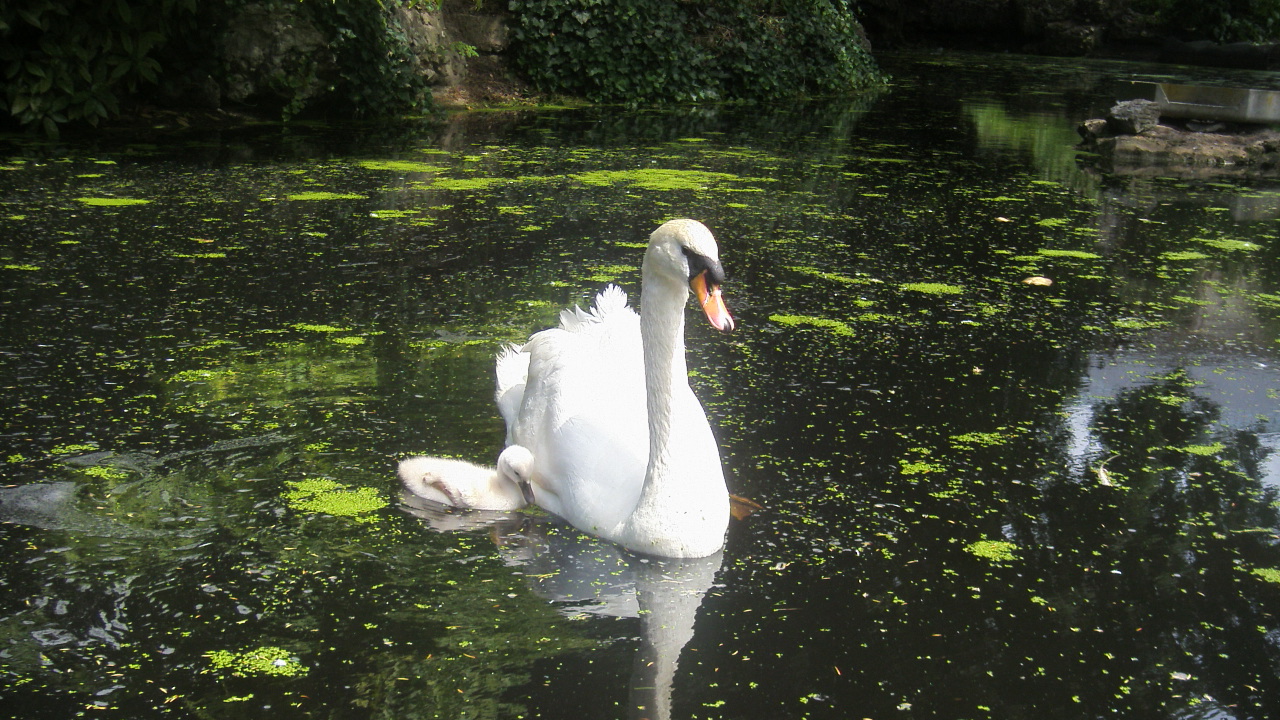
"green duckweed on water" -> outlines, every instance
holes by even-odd
[[[77,201],[89,206],[112,207],[120,207],[142,205],[149,204],[151,200],[132,198],[100,197],[78,197]]]
[[[472,178],[439,178],[422,182],[421,186],[441,190],[464,191],[482,191],[490,189],[498,185],[512,182],[508,179],[495,177],[476,177]]]
[[[1111,324],[1115,329],[1129,331],[1138,331],[1164,327],[1170,323],[1160,320],[1149,320],[1133,318],[1122,318],[1111,321]]]
[[[1225,448],[1224,443],[1214,443],[1206,445],[1188,445],[1177,449],[1188,454],[1202,456],[1213,456],[1222,452]],[[1180,404],[1183,398],[1177,398]]]
[[[987,447],[1001,445],[1009,442],[1012,437],[1008,434],[996,432],[973,432],[951,436],[950,440],[953,445],[962,446],[985,446]]]
[[[983,559],[994,562],[1008,562],[1016,559],[1015,551],[1018,547],[1013,543],[1005,541],[987,540],[981,540],[969,544],[964,547],[965,551]]]
[[[310,669],[300,663],[299,659],[287,650],[273,646],[265,646],[241,652],[233,652],[222,650],[205,653],[210,670],[240,677],[257,676],[270,676],[293,677],[306,675]]]
[[[784,325],[793,326],[810,326],[827,330],[838,335],[852,336],[856,333],[844,322],[828,318],[800,315],[791,315],[775,314],[768,317],[770,321]]]
[[[1038,249],[1037,255],[1045,257],[1083,259],[1089,260],[1102,258],[1099,254],[1091,252],[1076,250],[1050,249]],[[1034,260],[1034,255],[1029,257]]]
[[[625,274],[637,272],[640,269],[635,266],[631,265],[615,264],[617,265],[607,265],[593,266],[589,269],[591,273],[583,279],[592,282],[606,282],[615,281]]]
[[[1160,259],[1168,261],[1187,261],[1204,260],[1210,257],[1203,253],[1192,251],[1171,251],[1160,254]]]
[[[370,212],[370,217],[381,219],[386,219],[391,220],[415,216],[421,214],[421,211],[416,209],[382,209]]]
[[[1252,574],[1269,583],[1280,584],[1280,568],[1256,568],[1250,571]]]
[[[822,279],[845,284],[857,285],[882,283],[882,281],[868,277],[852,277],[822,270],[817,268],[805,266],[791,266],[788,269]]]
[[[359,162],[360,167],[371,170],[388,171],[404,173],[415,172],[433,173],[446,171],[447,168],[420,162],[396,160],[365,160]]]
[[[586,185],[611,185],[617,183],[625,183],[641,189],[660,191],[683,190],[702,190],[716,183],[738,179],[735,175],[725,173],[689,170],[651,168],[632,170],[599,170],[576,174],[571,177]]]
[[[343,193],[324,191],[312,191],[287,195],[286,199],[293,201],[318,201],[352,199],[366,199],[365,195],[354,193]]]
[[[99,447],[95,444],[89,443],[72,443],[68,444],[60,444],[49,449],[50,454],[57,456],[60,455],[69,455],[78,454],[96,451]]]
[[[300,330],[312,332],[329,333],[346,332],[350,332],[352,328],[346,327],[341,327],[324,324],[294,323],[291,327]]]
[[[923,475],[942,472],[946,469],[940,464],[923,461],[919,461],[899,460],[901,475]]]
[[[387,506],[388,502],[374,489],[369,487],[353,487],[327,479],[308,479],[299,481],[290,481],[286,483],[290,489],[283,494],[285,500],[295,511],[352,518],[357,522],[373,522],[377,518],[369,514]]]
[[[80,469],[81,473],[107,481],[117,481],[125,479],[129,477],[129,473],[121,469],[105,466],[92,466]]]
[[[912,282],[900,284],[901,289],[908,291],[926,294],[943,295],[962,294],[964,290],[963,286],[932,282]]]
[[[1192,238],[1192,240],[1214,248],[1227,251],[1246,252],[1252,252],[1257,250],[1261,247],[1256,243],[1230,238]]]

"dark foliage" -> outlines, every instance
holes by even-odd
[[[845,0],[707,0],[687,3],[676,0],[636,0],[628,3],[603,0],[512,0],[516,63],[542,90],[585,97],[594,101],[627,103],[767,98],[795,94],[832,94],[856,89],[881,81],[874,62],[862,45],[858,26]]]

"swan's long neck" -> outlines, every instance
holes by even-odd
[[[645,372],[649,438],[649,456],[641,502],[661,495],[668,490],[670,481],[671,429],[676,393],[683,384],[687,384],[687,371],[684,348],[684,311],[688,298],[688,291],[684,284],[645,270],[641,292],[641,330]]]

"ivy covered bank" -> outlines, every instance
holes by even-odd
[[[389,117],[428,112],[443,89],[461,83],[472,70],[517,77],[537,92],[628,104],[750,99],[850,92],[880,81],[852,4],[844,0],[293,0],[15,0],[0,5],[0,71],[3,75],[2,121],[52,134],[70,125],[96,125],[140,104],[212,109],[230,108],[287,119],[302,115]]]

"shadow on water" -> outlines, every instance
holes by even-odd
[[[847,102],[623,112],[613,108],[534,113],[398,129],[291,127],[149,145],[122,138],[91,146],[6,146],[0,182],[0,378],[8,403],[0,424],[0,666],[3,706],[23,717],[436,717],[909,718],[1002,717],[1262,718],[1280,716],[1280,521],[1277,517],[1280,385],[1280,186],[1268,179],[1100,173],[1074,143],[1074,123],[1109,106],[1117,85],[1154,69],[1117,63],[1068,64],[1008,56],[928,55],[885,58],[895,82],[880,95]],[[636,292],[642,243],[650,229],[671,216],[697,216],[716,232],[730,277],[725,296],[741,325],[731,337],[689,323],[690,379],[713,420],[731,488],[766,508],[732,527],[722,558],[690,569],[632,557],[536,517],[510,517],[513,529],[436,528],[398,510],[395,457],[422,452],[492,464],[504,436],[492,402],[492,356],[612,281]]]

